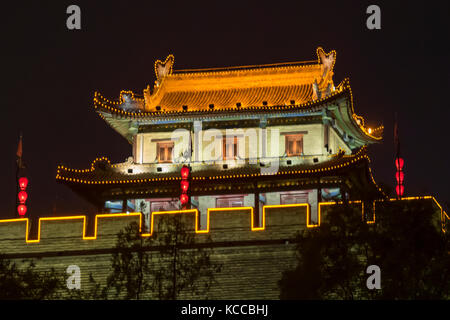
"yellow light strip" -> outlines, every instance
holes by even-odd
[[[343,204],[343,201],[340,201],[336,202],[319,202],[319,207],[318,205],[319,211],[319,218],[320,220],[321,212],[321,206],[324,205],[324,206],[328,205]],[[361,211],[362,221],[364,221],[364,202],[360,200],[352,200],[354,201],[349,201],[349,204],[361,204]],[[374,220],[370,221],[366,221],[366,223],[370,224],[375,223],[375,210],[374,212]],[[375,204],[373,201],[373,205],[375,209]]]
[[[318,204],[318,208],[319,224],[320,227],[320,218],[322,214],[322,208],[320,207],[325,206],[334,205],[337,203],[335,202],[319,202]]]
[[[208,71],[220,70],[225,72],[229,70],[239,69],[254,68],[259,68],[264,69],[267,67],[288,66],[287,67],[293,66],[298,67],[298,65],[305,66],[312,66],[317,65],[317,60],[307,60],[303,61],[285,62],[280,63],[276,63],[257,65],[234,66],[226,67],[214,67],[210,68],[192,69],[185,69],[175,70],[174,73],[176,76],[179,73],[189,73],[193,72],[197,73],[203,71],[207,72]]]
[[[265,223],[266,209],[275,208],[279,208],[298,207],[305,207],[307,208],[306,219],[306,224],[307,228],[319,227],[320,223],[320,210],[318,213],[318,223],[316,224],[312,224],[311,221],[311,213],[310,204],[308,203],[299,203],[299,204],[269,205],[267,205],[263,206],[262,223],[262,227],[257,227],[253,228],[252,226],[252,231],[266,230],[265,229]]]
[[[210,212],[221,211],[250,210],[251,216],[251,231],[260,231],[265,230],[265,221],[266,209],[275,208],[298,207],[307,206],[307,219],[306,224],[308,228],[318,227],[321,223],[322,210],[322,206],[326,206],[344,203],[341,201],[339,202],[318,202],[318,224],[311,224],[311,213],[310,204],[306,203],[281,205],[271,205],[263,206],[262,221],[262,227],[255,226],[255,213],[253,207],[239,207],[217,208],[208,208],[207,215],[207,227],[205,230],[199,229],[199,211],[196,209],[168,211],[152,212],[151,225],[150,233],[141,233],[141,237],[148,237],[152,235],[154,226],[154,215],[159,214],[179,214],[192,212],[195,213],[195,233],[209,233],[210,227]],[[87,227],[86,222],[86,216],[82,215],[75,216],[53,217],[47,217],[39,218],[38,233],[38,238],[29,240],[29,218],[4,219],[0,220],[0,223],[21,222],[26,222],[26,228],[25,235],[26,243],[39,243],[41,235],[41,222],[44,221],[70,220],[83,219],[83,240],[92,240],[97,239],[98,225],[98,218],[124,217],[135,216],[139,216],[139,231],[142,232],[143,215],[139,212],[135,213],[127,213],[99,214],[95,216],[95,221],[94,236],[86,236]],[[446,233],[445,226],[446,220],[450,220],[450,218],[433,196],[418,196],[414,197],[406,197],[399,200],[391,197],[388,201],[404,201],[428,199],[432,199],[441,210],[442,231]],[[376,202],[381,202],[385,200],[375,200],[373,203],[373,221],[365,221],[368,223],[375,223],[376,219],[375,211],[376,207]],[[364,217],[364,203],[360,200],[348,202],[351,204],[356,203],[361,203],[362,217]]]
[[[86,236],[87,227],[86,220],[86,216],[82,215],[75,216],[55,217],[47,217],[39,218],[38,227],[38,235],[37,239],[29,240],[29,234],[30,230],[28,228],[28,218],[24,219],[20,219],[0,220],[0,222],[4,222],[19,221],[27,220],[26,243],[39,243],[41,239],[41,221],[53,221],[70,220],[83,219],[83,231],[82,240],[93,240],[97,239],[98,222],[98,218],[120,217],[133,216],[140,216],[140,232],[141,230],[142,222],[142,218],[141,213],[117,213],[115,214],[100,214],[96,215],[95,219],[95,223],[94,236],[89,236],[91,237]]]
[[[376,220],[375,209],[375,202],[377,201],[373,201],[372,203],[373,209],[373,220],[367,220],[366,223],[369,224],[374,224]],[[363,211],[363,216],[364,214],[364,209]]]
[[[391,198],[387,200],[390,201],[408,201],[415,200],[432,199],[440,209],[441,211],[441,218],[442,230],[445,234],[446,233],[445,226],[446,223],[445,222],[446,219],[450,219],[448,215],[443,209],[442,207],[435,198],[436,197],[430,196],[411,196],[409,197],[403,197],[399,199],[395,198]]]
[[[255,106],[236,108],[238,107],[207,110],[199,110],[194,112],[202,111],[210,113],[214,113],[226,111],[241,110],[265,110],[269,109],[284,110],[296,108],[302,109],[303,108],[307,108],[312,105],[316,105],[321,103],[332,98],[337,95],[341,94],[344,90],[348,89],[351,95],[351,90],[348,79],[344,79],[344,81],[339,84],[335,91],[328,95],[316,100],[310,100],[304,103],[296,105],[268,106]],[[107,110],[118,114],[136,117],[144,117],[165,114],[188,113],[180,110],[160,111],[135,113],[122,110],[114,106],[110,106],[100,101],[98,97],[107,102],[111,102],[112,105],[118,105],[123,102],[111,101],[104,98],[97,92],[94,96],[94,107],[96,110],[99,106]],[[351,108],[353,113],[353,103]]]
[[[29,219],[27,218],[16,218],[14,219],[4,219],[0,220],[0,223],[20,222],[26,221],[26,225],[25,236],[26,242],[28,242],[29,230]]]
[[[142,237],[149,237],[153,235],[154,227],[154,219],[155,215],[174,214],[195,213],[195,232],[198,233],[203,233],[202,231],[198,229],[199,223],[199,211],[196,209],[188,209],[186,210],[180,210],[164,211],[152,212],[151,214],[150,229],[150,233],[142,234],[141,233]]]
[[[206,230],[202,230],[198,233],[209,233],[210,227],[210,212],[219,211],[227,211],[246,210],[250,210],[251,216],[251,230],[254,231],[259,230],[257,227],[255,230],[254,220],[255,222],[254,215],[254,208],[252,207],[226,207],[224,208],[208,208],[207,213],[207,225]]]
[[[41,222],[44,221],[66,220],[68,220],[83,219],[83,239],[85,238],[86,226],[86,216],[83,216],[79,215],[81,216],[77,216],[57,217],[49,217],[39,218],[38,227],[38,235],[37,239],[29,240],[29,229],[26,238],[26,242],[29,243],[38,243],[40,242],[41,234]]]
[[[142,222],[143,218],[141,213],[140,212],[137,212],[133,213],[122,213],[104,214],[100,214],[96,215],[95,220],[94,236],[90,237],[86,237],[85,235],[87,226],[85,225],[83,237],[83,240],[92,240],[97,239],[98,223],[98,218],[120,217],[137,216],[139,216],[139,232],[141,232],[142,228]]]
[[[370,160],[365,153],[366,148],[362,147],[355,155],[343,155],[341,151],[335,155],[342,155],[343,158],[347,159],[347,161],[341,163],[320,168],[299,170],[283,171],[278,171],[274,173],[264,174],[260,173],[248,174],[241,174],[217,176],[195,176],[191,178],[194,180],[214,180],[219,179],[242,178],[252,177],[266,175],[299,174],[325,172],[334,170],[346,167],[358,161],[365,159]],[[136,183],[159,181],[165,181],[180,180],[180,177],[172,177],[150,178],[144,179],[122,180],[104,180],[100,181],[96,180],[85,180],[61,176],[60,170],[78,173],[92,172],[94,168],[93,164],[97,161],[106,159],[110,163],[104,156],[103,158],[99,158],[94,161],[90,169],[80,170],[67,168],[63,166],[58,166],[56,179],[73,182],[88,184],[103,184]],[[371,176],[374,183],[380,191],[382,191],[376,184],[372,176]],[[111,167],[116,167],[119,165],[111,165]]]

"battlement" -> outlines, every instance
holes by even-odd
[[[89,275],[92,274],[99,283],[105,283],[111,269],[111,255],[116,244],[117,233],[133,221],[139,224],[142,237],[149,238],[168,230],[158,228],[168,226],[163,223],[178,217],[188,226],[187,232],[192,232],[200,243],[210,237],[212,247],[211,260],[222,265],[222,271],[216,275],[216,285],[211,288],[208,294],[208,299],[277,299],[279,295],[278,282],[284,270],[295,267],[297,262],[295,238],[298,232],[310,228],[318,228],[330,218],[330,209],[338,203],[334,202],[319,202],[316,213],[311,213],[311,207],[308,203],[263,206],[257,219],[257,211],[252,207],[220,208],[208,208],[207,213],[206,225],[200,229],[200,212],[196,209],[175,211],[153,212],[149,221],[145,221],[144,216],[140,213],[98,214],[92,223],[92,230],[88,230],[88,218],[83,215],[67,217],[40,218],[37,224],[36,238],[31,238],[29,218],[0,220],[0,252],[19,264],[25,259],[32,258],[38,270],[45,271],[53,268],[60,272],[64,273],[69,265],[76,265],[80,267],[82,288],[90,287]],[[397,199],[372,202],[352,201],[350,206],[361,212],[361,218],[368,223],[376,223],[376,212],[384,205],[389,205]],[[430,201],[436,213],[436,228],[444,227],[450,220],[447,214],[432,196],[405,198],[399,201]],[[145,298],[154,299],[150,291]],[[192,299],[192,296],[186,295],[184,299]]]
[[[200,242],[207,237],[203,235],[209,235],[214,243],[215,242],[293,239],[298,232],[307,228],[320,227],[321,221],[326,220],[328,208],[339,203],[336,202],[319,202],[317,212],[317,223],[313,222],[311,214],[311,206],[307,203],[263,206],[261,218],[259,218],[253,207],[211,208],[207,209],[207,223],[204,228],[200,228],[200,212],[196,209],[155,212],[151,214],[148,231],[145,227],[144,215],[140,213],[129,213],[99,214],[95,216],[93,234],[89,234],[86,216],[45,217],[39,219],[37,229],[37,238],[32,238],[30,234],[30,223],[28,218],[0,220],[0,252],[5,254],[14,253],[30,253],[56,251],[99,249],[113,248],[115,245],[117,233],[133,221],[139,224],[142,237],[151,237],[156,233],[163,231],[158,229],[160,220],[166,219],[170,220],[176,215],[182,215],[184,223],[188,228],[187,232],[197,233]],[[353,201],[349,203],[360,211],[362,218],[368,223],[376,223],[376,211],[382,200],[369,203],[365,203],[361,201]],[[430,200],[439,212],[442,229],[445,233],[444,225],[450,218],[433,196],[406,198],[401,200],[389,199],[389,202],[395,201]]]

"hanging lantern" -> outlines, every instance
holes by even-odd
[[[189,185],[189,181],[185,180],[182,180],[181,183],[181,188],[183,193],[186,193],[188,191]]]
[[[396,174],[396,179],[398,184],[401,185],[403,184],[404,179],[404,175],[403,171],[397,171]]]
[[[20,178],[19,179],[19,186],[20,190],[25,190],[27,187],[28,183],[28,179],[26,177],[22,177]]]
[[[21,206],[20,204],[17,208],[18,213],[20,216],[24,216],[26,214],[27,210],[27,209],[26,205],[21,204]]]
[[[402,185],[397,185],[396,188],[396,192],[398,196],[403,196],[404,190],[404,186]]]
[[[395,163],[396,167],[398,171],[402,170],[404,164],[404,160],[401,158],[396,158]]]
[[[26,202],[27,198],[28,197],[27,192],[23,191],[20,191],[18,194],[18,198],[20,203],[23,204]]]
[[[182,205],[185,205],[189,202],[188,201],[189,198],[187,194],[183,193],[182,195],[181,193],[180,200],[180,201]]]
[[[181,170],[181,175],[182,179],[187,179],[189,176],[189,168],[187,166],[183,166]]]

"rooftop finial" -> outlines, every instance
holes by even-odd
[[[174,62],[174,56],[171,54],[169,54],[163,63],[161,60],[156,60],[155,63],[155,72],[157,80],[156,81],[156,86],[160,85],[163,79],[163,78],[172,73],[173,66]]]

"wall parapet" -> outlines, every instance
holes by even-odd
[[[117,233],[130,223],[135,222],[139,224],[141,237],[152,237],[153,233],[158,233],[158,223],[164,219],[169,219],[178,214],[182,214],[186,224],[193,227],[186,231],[198,234],[201,239],[203,234],[210,236],[213,242],[268,240],[293,239],[300,230],[319,227],[326,217],[328,207],[340,202],[319,202],[317,215],[318,223],[313,223],[311,217],[311,206],[307,203],[262,206],[262,221],[258,224],[257,212],[251,207],[211,208],[207,209],[207,224],[204,229],[200,229],[200,212],[196,209],[153,212],[150,219],[150,230],[144,230],[145,222],[143,213],[127,213],[97,214],[95,218],[94,233],[90,235],[87,228],[87,219],[85,215],[59,217],[46,217],[38,219],[38,227],[37,238],[30,238],[30,222],[28,218],[10,219],[0,220],[0,253],[48,252],[66,250],[84,250],[112,248],[116,244]],[[376,223],[376,210],[382,200],[377,200],[369,203],[351,200],[350,204],[361,210],[362,219],[368,223]],[[430,200],[440,212],[440,219],[443,231],[450,220],[449,216],[432,195],[421,197],[412,197],[400,199],[389,199],[382,202],[417,200]]]

